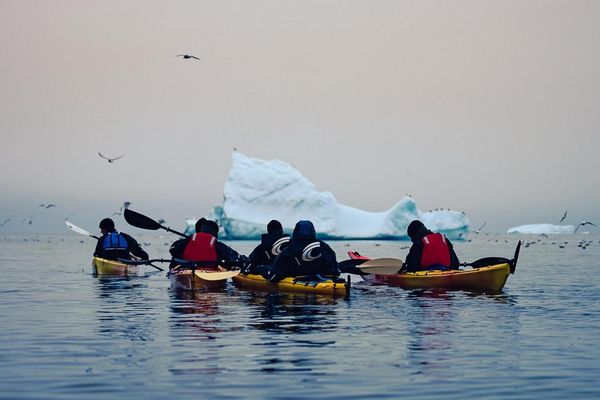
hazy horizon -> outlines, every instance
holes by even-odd
[[[298,169],[322,191],[331,191],[340,203],[370,211],[387,210],[409,193],[422,211],[443,207],[467,212],[473,230],[487,221],[486,232],[504,232],[515,225],[558,222],[566,209],[569,214],[564,224],[577,225],[582,219],[600,223],[600,187],[596,173],[599,169],[600,83],[600,2],[588,1],[266,1],[127,1],[0,2],[0,47],[5,60],[0,66],[0,137],[3,165],[0,174],[0,222],[11,219],[0,232],[62,232],[65,218],[95,233],[100,219],[117,211],[124,201],[132,201],[132,208],[155,218],[165,218],[173,228],[183,227],[185,217],[201,217],[221,201],[234,147],[252,157],[284,160]],[[97,153],[126,157],[109,165]],[[181,59],[178,54],[196,54],[202,61]],[[37,207],[41,204],[56,203],[55,209]],[[33,215],[32,226],[21,220]],[[122,230],[132,230],[120,220]]]

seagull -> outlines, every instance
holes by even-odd
[[[474,232],[477,234],[479,234],[482,229],[486,226],[487,222],[484,222],[482,226]]]
[[[3,226],[10,221],[10,218],[8,218],[4,220],[0,225],[1,228]]]
[[[579,227],[590,224],[588,225],[597,226],[593,223],[588,221],[584,221],[580,223],[579,223],[575,229],[573,233],[576,233],[579,228]]]
[[[54,204],[40,204],[37,206],[42,207],[43,207],[47,209],[52,207],[56,207],[56,205]]]
[[[559,222],[560,223],[561,223],[566,219],[567,215],[567,211],[565,211]]]
[[[183,57],[183,59],[192,59],[201,60],[201,59],[193,55],[183,54],[181,55],[176,55],[176,57]]]
[[[110,163],[112,163],[117,160],[123,157],[125,156],[123,155],[121,155],[117,157],[111,158],[107,157],[103,155],[99,152],[98,153],[98,154],[101,158],[105,159]]]
[[[121,215],[124,209],[128,209],[129,205],[130,207],[131,202],[127,201],[125,201],[121,207],[118,212],[113,213],[112,216],[119,215]]]

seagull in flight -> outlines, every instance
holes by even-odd
[[[594,223],[587,221],[583,221],[578,224],[573,233],[576,233],[579,228],[580,227],[585,225],[589,225],[596,226]]]
[[[186,54],[182,54],[180,55],[176,55],[176,57],[182,57],[184,59],[192,59],[201,60],[201,59],[193,55]]]
[[[473,233],[479,234],[482,229],[486,226],[487,222],[484,222],[482,226]]]
[[[40,204],[37,206],[42,207],[43,207],[47,209],[52,207],[56,207],[56,205],[54,204]]]
[[[4,220],[0,225],[1,228],[3,226],[10,221],[10,218],[8,218]]]
[[[113,213],[112,216],[118,215],[122,215],[123,210],[128,208],[130,206],[131,202],[127,201],[125,201],[121,207],[118,212]]]
[[[125,156],[123,155],[121,155],[117,157],[111,158],[107,157],[103,155],[99,152],[98,153],[98,154],[101,158],[105,159],[110,163],[112,163],[117,160],[123,157]]]
[[[560,223],[561,223],[566,219],[567,215],[567,211],[565,211],[559,222]]]

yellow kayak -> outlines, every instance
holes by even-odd
[[[138,274],[140,265],[130,265],[122,263],[118,261],[105,259],[98,257],[93,257],[92,263],[93,269],[93,273],[96,275],[108,275],[123,276],[134,275]]]
[[[239,287],[266,291],[275,292],[308,293],[321,294],[337,296],[344,296],[349,293],[350,283],[341,279],[337,279],[323,278],[319,280],[312,279],[305,277],[288,277],[276,282],[271,282],[265,279],[262,275],[254,274],[240,274],[231,278],[234,284]]]
[[[443,271],[439,270],[428,271],[408,272],[398,274],[384,275],[372,274],[362,276],[366,281],[385,284],[405,288],[441,288],[487,292],[500,292],[502,289],[510,273],[510,263],[503,263],[495,265],[472,269]]]

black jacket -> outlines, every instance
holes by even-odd
[[[425,228],[418,232],[412,240],[412,245],[406,258],[405,265],[403,269],[408,272],[413,272],[421,270],[421,261],[424,247],[421,239],[432,232]],[[446,241],[450,252],[451,269],[459,269],[459,260],[454,250],[451,242],[446,237]]]
[[[251,253],[248,258],[249,258],[250,267],[261,265],[272,265],[276,257],[289,245],[289,236],[284,234],[272,234],[266,233],[261,235],[261,242]],[[288,241],[279,241],[283,238],[287,239]]]
[[[309,221],[300,221],[296,226],[288,245],[275,259],[271,269],[277,278],[314,275],[318,275],[339,276],[339,270],[335,252],[324,242],[316,239],[316,233],[313,224]]]
[[[119,258],[131,259],[131,253],[135,256],[145,260],[149,259],[148,253],[144,251],[135,239],[129,235],[121,232],[117,232],[126,240],[128,247],[128,252],[121,252],[105,251],[102,246],[102,243],[106,235],[100,237],[97,242],[96,248],[93,255],[99,257],[107,259],[116,260]]]

